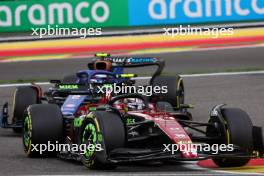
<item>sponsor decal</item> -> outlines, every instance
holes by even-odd
[[[47,25],[59,25],[59,27],[97,27],[125,25],[127,24],[127,1],[119,0],[112,1],[110,0],[77,0],[73,1],[69,0],[49,0],[41,1],[34,0],[30,1],[13,1],[1,2],[0,7],[0,31],[12,31],[19,30],[17,31],[30,30],[33,26],[33,28],[40,27],[47,27]]]
[[[72,89],[79,89],[79,86],[77,85],[59,85],[59,89],[63,90]]]
[[[190,24],[197,23],[220,22],[242,21],[255,20],[264,20],[264,5],[263,0],[129,0],[129,17],[130,25],[142,25],[165,24],[184,24],[187,22]]]
[[[135,120],[136,119],[131,118],[127,118],[126,120],[126,124],[129,125],[136,123]]]
[[[130,58],[126,61],[129,63],[152,63],[156,62],[156,59],[154,58]]]

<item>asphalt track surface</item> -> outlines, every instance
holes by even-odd
[[[212,72],[226,71],[235,70],[239,70],[243,69],[247,70],[262,69],[264,70],[264,46],[262,47],[253,48],[227,49],[210,50],[200,51],[192,51],[172,53],[146,55],[144,56],[159,57],[166,61],[166,66],[164,70],[165,73],[173,74],[174,73],[189,73]],[[90,59],[72,59],[68,60],[39,61],[31,62],[5,63],[0,64],[0,81],[21,80],[26,80],[33,79],[37,78],[41,80],[59,78],[63,77],[66,74],[73,73],[77,71],[82,69],[86,69],[86,66]],[[153,68],[145,68],[141,69],[133,69],[133,72],[146,73],[152,72]]]
[[[22,141],[20,136],[15,134],[10,130],[0,129],[0,175],[31,174],[78,174],[89,174],[93,175],[98,174],[116,175],[123,174],[125,175],[130,174],[156,175],[165,174],[199,174],[203,175],[208,174],[226,175],[227,173],[212,171],[206,169],[202,169],[191,163],[176,163],[169,165],[144,165],[122,166],[113,171],[90,171],[80,164],[75,162],[71,162],[55,158],[35,159],[30,159],[26,158],[22,149]],[[252,123],[264,126],[264,118],[263,114],[264,110],[264,74],[258,74],[254,75],[213,76],[209,77],[189,77],[184,79],[186,92],[186,102],[191,103],[195,105],[195,109],[191,110],[196,121],[207,121],[209,116],[209,111],[215,104],[225,103],[233,107],[238,107],[243,109],[248,112],[253,121]],[[157,55],[165,59],[167,64],[165,72],[173,73],[190,71],[222,71],[226,69],[264,68],[264,48],[253,48],[249,49],[237,49],[179,53],[172,53]],[[17,79],[17,77],[26,78],[33,76],[45,77],[59,78],[69,72],[66,70],[76,70],[84,68],[88,60],[82,59],[71,60],[38,62],[16,63],[10,63],[0,64],[0,80],[4,80]],[[0,105],[7,101],[11,103],[13,88],[0,88]]]

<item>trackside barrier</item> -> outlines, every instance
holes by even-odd
[[[211,23],[220,23],[253,21],[257,20],[262,21],[264,20],[264,4],[263,0],[129,0],[129,25],[149,25],[180,24]]]
[[[66,27],[71,28],[94,27],[113,27],[117,28],[124,27],[147,26],[155,25],[158,26],[162,25],[189,24],[211,24],[237,22],[260,21],[264,21],[264,4],[263,0],[47,0],[43,1],[37,0],[10,1],[0,1],[0,32],[8,32],[31,31],[31,28],[45,28],[49,25],[52,27]]]
[[[27,0],[23,1],[0,1],[0,32],[19,31],[29,31],[33,28],[45,28],[49,25],[54,28],[58,27],[57,26],[66,28],[99,27],[115,27],[128,26],[128,18],[127,14],[128,8],[127,0],[41,0]]]

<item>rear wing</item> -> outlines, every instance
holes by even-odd
[[[111,62],[113,66],[117,66],[125,68],[134,67],[156,66],[157,66],[157,70],[155,72],[152,76],[151,83],[154,78],[155,77],[161,74],[164,68],[165,64],[164,60],[158,58],[150,57],[124,57],[120,56],[116,57],[110,56],[110,54],[95,54],[96,58],[94,58],[92,62],[88,63],[88,68],[92,70],[94,69],[94,63],[97,61],[109,61]]]

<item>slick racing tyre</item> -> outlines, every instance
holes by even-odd
[[[38,94],[37,90],[30,86],[25,86],[23,87],[17,87],[14,93],[13,106],[13,114],[12,123],[14,124],[19,123],[23,121],[23,116],[24,112],[29,105],[36,104],[38,103]],[[17,133],[21,133],[22,131],[22,127],[15,127],[14,126],[13,131]]]
[[[78,79],[76,75],[68,75],[64,77],[62,81],[63,84],[71,84],[76,83]]]
[[[115,113],[111,112],[99,111],[95,111],[92,115],[88,115],[84,122],[82,126],[82,133],[80,137],[82,144],[86,144],[86,146],[94,146],[93,148],[87,149],[83,155],[82,161],[85,166],[90,169],[114,169],[116,166],[111,163],[107,160],[110,152],[114,149],[119,148],[123,148],[125,144],[125,128],[123,123],[119,115]]]
[[[173,106],[174,110],[176,110],[180,109],[180,105],[183,104],[184,104],[184,88],[183,79],[178,75],[174,76],[159,76],[155,77],[153,81],[152,86],[157,86],[161,87],[163,86],[167,86],[167,93],[161,93],[156,96],[160,97],[157,99],[160,101],[164,101],[168,102]]]
[[[33,157],[48,156],[52,155],[56,153],[55,151],[50,151],[46,150],[40,153],[40,144],[48,146],[48,143],[53,144],[62,142],[63,136],[63,118],[60,109],[57,105],[51,104],[36,104],[34,105],[30,105],[24,115],[23,128],[23,144],[25,153],[29,157]],[[35,149],[33,149],[33,146],[38,146],[38,151]]]
[[[247,113],[240,109],[236,108],[223,108],[222,110],[222,114],[225,122],[226,130],[225,134],[222,136],[225,136],[225,144],[232,144],[239,147],[239,149],[235,149],[234,152],[241,152],[245,153],[246,156],[250,156],[252,154],[253,150],[253,127],[252,122],[250,118]],[[213,158],[213,160],[216,165],[220,167],[238,167],[246,165],[250,160],[250,157],[247,158],[245,157],[241,158]]]

